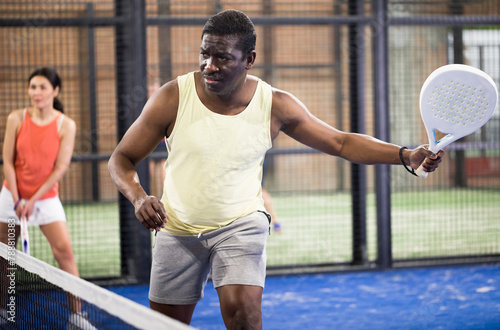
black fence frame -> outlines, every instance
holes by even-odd
[[[388,17],[388,0],[372,0],[372,13],[364,12],[365,0],[349,0],[349,16],[311,17],[279,17],[269,16],[251,17],[256,26],[296,25],[315,25],[348,26],[350,41],[349,55],[351,120],[350,132],[365,133],[365,85],[364,48],[359,45],[365,42],[364,27],[369,26],[373,31],[373,68],[375,120],[375,137],[390,142],[389,112],[388,31],[389,26],[436,25],[453,27],[454,34],[459,36],[463,26],[500,25],[500,16],[454,16],[410,17]],[[132,63],[134,70],[116,64],[117,108],[117,135],[119,141],[147,101],[147,93],[134,93],[135,89],[148,90],[147,81],[146,30],[148,26],[175,26],[204,25],[206,17],[171,17],[167,16],[147,18],[145,0],[115,0],[115,17],[94,17],[91,3],[88,7],[88,16],[76,18],[44,18],[43,27],[87,27],[89,32],[89,78],[95,77],[94,27],[115,27],[116,33],[115,55],[117,63]],[[391,172],[389,165],[376,165],[375,184],[377,219],[377,258],[375,264],[370,263],[367,256],[366,209],[367,184],[365,166],[352,164],[351,172],[353,232],[352,263],[348,265],[322,265],[321,270],[335,270],[386,269],[396,267],[430,264],[471,263],[500,261],[500,255],[476,256],[393,261],[391,239],[391,189],[389,185]],[[122,278],[144,283],[149,281],[151,258],[151,236],[135,218],[133,206],[120,194],[119,201],[121,236]],[[73,157],[73,162],[92,161],[94,177],[98,183],[97,162],[109,160],[109,155],[98,154],[97,146],[96,99],[91,99],[92,148],[92,155],[81,155]],[[137,171],[146,191],[150,190],[148,161],[167,157],[166,151],[158,151],[150,155],[149,159],[138,164]],[[41,23],[34,19],[0,19],[0,27],[37,27]],[[308,153],[316,151],[310,149],[288,150],[270,150],[269,156],[292,152]],[[455,48],[455,63],[461,63],[461,48],[458,43]],[[454,151],[468,149],[467,143],[456,142],[453,146]],[[96,183],[93,192],[93,200],[99,200],[99,189]],[[297,266],[301,272],[313,271],[319,268]],[[94,79],[90,79],[90,91],[95,91]],[[289,272],[289,270],[275,268],[279,272]],[[457,173],[458,182],[464,173]]]

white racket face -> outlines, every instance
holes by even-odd
[[[491,117],[497,105],[498,99],[497,89],[492,79],[487,74],[480,70],[466,65],[453,64],[441,67],[436,70],[428,77],[423,86],[420,95],[420,112],[429,138],[430,150],[436,152],[458,139],[474,132],[484,125]],[[436,130],[446,135],[438,141],[435,134]]]

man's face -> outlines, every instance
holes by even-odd
[[[205,87],[207,91],[220,95],[227,95],[234,91],[245,79],[248,66],[248,57],[243,55],[242,51],[236,47],[238,41],[237,37],[231,36],[216,36],[204,34],[200,48],[199,63]]]

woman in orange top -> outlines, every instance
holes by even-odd
[[[33,72],[29,78],[28,93],[31,99],[31,107],[14,111],[8,115],[3,149],[4,171],[5,179],[0,196],[0,241],[11,246],[16,244],[20,232],[19,223],[20,217],[26,217],[29,226],[38,225],[50,244],[55,259],[61,269],[76,276],[79,276],[66,223],[66,217],[58,194],[58,182],[64,175],[70,164],[74,145],[76,130],[75,121],[64,115],[61,102],[57,99],[61,86],[61,81],[57,73],[52,68],[41,68]],[[71,305],[72,312],[79,312],[79,303],[75,300]],[[15,238],[12,237],[12,228],[15,228]]]

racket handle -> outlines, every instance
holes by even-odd
[[[422,164],[426,161],[424,160],[425,161],[419,166],[415,172],[416,173],[418,177],[423,178],[427,178],[428,174],[429,173],[425,171]]]
[[[31,255],[30,254],[29,237],[27,221],[25,217],[24,216],[21,220],[21,230],[22,248],[23,252],[27,254],[27,255]]]
[[[24,239],[23,242],[23,252],[28,255],[30,255],[30,251],[29,242],[27,239]]]

